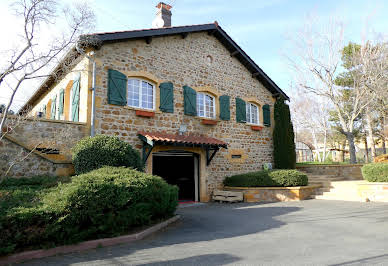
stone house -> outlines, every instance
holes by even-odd
[[[89,47],[84,55],[72,49],[64,60],[71,58],[76,62],[72,70],[62,74],[59,80],[47,79],[24,106],[22,111],[31,106],[30,116],[43,116],[45,120],[54,120],[58,122],[83,124],[87,135],[102,134],[114,135],[138,148],[145,162],[147,172],[160,175],[170,183],[179,185],[181,199],[200,201],[208,201],[213,190],[221,185],[225,176],[262,169],[262,164],[272,162],[273,104],[279,95],[289,98],[232,39],[217,23],[187,26],[171,27],[171,15],[170,6],[160,2],[152,29],[117,32],[97,33],[89,36],[99,40],[98,47]]]

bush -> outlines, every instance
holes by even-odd
[[[308,183],[308,176],[296,170],[275,170],[273,171],[262,171],[254,172],[226,177],[224,181],[224,186],[245,187],[271,187],[306,186]]]
[[[130,231],[139,226],[148,225],[172,216],[176,209],[178,202],[178,188],[167,184],[162,178],[124,167],[104,167],[85,174],[73,177],[70,183],[60,184],[41,196],[38,203],[33,207],[15,207],[4,216],[0,217],[0,254],[5,254],[26,248],[39,248],[74,243],[85,240],[116,236]]]
[[[131,167],[138,170],[143,170],[143,164],[138,151],[133,149],[131,145],[121,140],[117,137],[102,135],[98,135],[94,137],[88,137],[81,140],[74,146],[72,158],[76,174],[82,174],[104,166],[120,166]]]
[[[274,164],[275,168],[280,169],[295,169],[296,165],[296,156],[295,147],[293,126],[291,121],[290,112],[289,106],[285,102],[284,97],[280,96],[277,100],[274,107],[274,116],[275,124],[273,134],[273,144]]]
[[[364,179],[370,182],[388,182],[388,163],[386,162],[378,162],[380,163],[375,163],[365,164],[362,168],[362,174]]]

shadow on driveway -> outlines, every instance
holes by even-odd
[[[180,208],[177,212],[181,215],[182,219],[161,232],[155,234],[145,239],[130,244],[126,244],[98,249],[80,253],[75,253],[26,262],[30,265],[66,265],[77,263],[84,265],[89,263],[94,265],[103,264],[159,265],[174,265],[197,264],[216,265],[236,262],[241,259],[236,256],[221,253],[209,254],[211,251],[198,251],[195,257],[187,247],[192,245],[180,245],[181,244],[205,242],[221,239],[239,237],[278,228],[286,224],[276,219],[276,217],[297,211],[302,208],[296,207],[266,207],[266,204],[252,204],[241,203],[237,204],[206,204],[198,207]],[[150,253],[155,252],[151,249],[165,250],[168,251],[175,248],[170,246],[179,244],[182,250],[181,254],[185,257],[171,260],[163,254],[157,255],[153,254],[154,262],[150,257]]]

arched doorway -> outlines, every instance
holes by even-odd
[[[170,150],[168,151],[163,151],[152,153],[152,174],[157,175],[165,179],[167,183],[178,186],[179,190],[179,200],[188,201],[199,201],[199,155],[195,153],[181,150]]]

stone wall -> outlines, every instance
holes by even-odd
[[[297,166],[296,168],[305,172],[315,175],[329,175],[334,176],[343,177],[349,180],[354,180],[363,179],[361,171],[362,164],[350,164],[346,165],[309,165]]]
[[[263,105],[269,103],[271,110],[272,124],[273,126],[273,106],[274,100],[270,92],[235,58],[230,56],[230,52],[213,36],[203,33],[191,33],[184,39],[180,36],[172,36],[153,38],[151,44],[146,44],[145,40],[134,40],[103,45],[101,49],[96,52],[97,70],[96,111],[96,132],[100,134],[116,135],[140,149],[141,143],[137,136],[138,131],[161,131],[174,134],[178,133],[179,126],[183,124],[187,125],[188,134],[201,134],[219,139],[229,144],[227,149],[221,149],[210,164],[201,173],[201,200],[204,200],[202,192],[208,196],[215,187],[220,187],[225,176],[262,169],[262,163],[272,162],[272,127],[265,127],[260,131],[253,131],[250,125],[236,122],[236,108],[235,101],[237,97]],[[140,77],[149,81],[158,86],[161,82],[170,81],[174,84],[174,113],[162,113],[156,108],[154,117],[148,118],[136,116],[136,109],[108,104],[107,97],[108,69],[115,69],[130,77]],[[231,121],[226,121],[216,119],[217,125],[204,125],[199,117],[184,115],[183,102],[183,85],[187,85],[199,91],[207,91],[217,97],[225,94],[231,96],[230,103]],[[237,159],[231,158],[234,152],[242,156]],[[156,107],[159,106],[157,90],[156,100]]]
[[[310,199],[312,195],[314,195],[317,189],[321,187],[320,185],[309,185],[311,186],[295,187],[225,187],[224,189],[228,191],[238,191],[243,192],[244,196],[244,202],[266,202],[289,201],[298,201],[308,199]]]
[[[0,142],[0,175],[3,175],[10,165],[17,162],[12,168],[12,171],[7,175],[12,176],[55,175],[67,175],[72,172],[71,157],[71,149],[77,141],[88,135],[88,128],[84,123],[80,123],[60,121],[55,121],[43,119],[24,119],[18,124],[10,117],[7,127],[10,132],[6,134]],[[46,148],[59,150],[59,154],[47,154],[39,152],[36,148]]]

